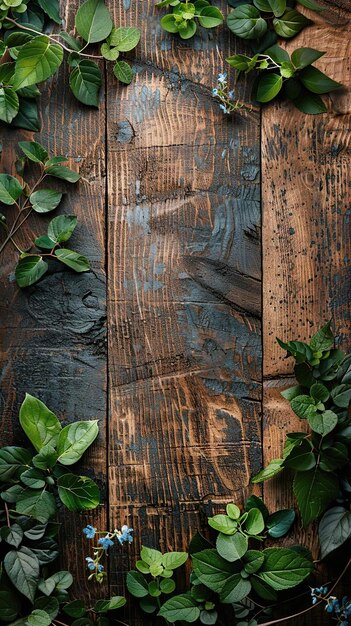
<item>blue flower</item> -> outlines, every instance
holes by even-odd
[[[92,539],[94,538],[96,533],[96,529],[90,525],[87,525],[83,530],[83,532],[87,538],[88,539]]]
[[[109,547],[113,546],[113,542],[107,535],[106,537],[100,538],[98,542],[98,544],[102,546],[104,550],[108,550]]]
[[[235,94],[234,90],[232,90],[228,92],[228,96],[230,100],[235,100]]]
[[[94,560],[90,557],[86,557],[85,559],[87,563],[87,566],[89,570],[94,571],[95,569],[95,565]]]
[[[99,564],[98,567],[98,571],[99,573],[103,571],[104,570],[104,566],[101,564]]]
[[[220,104],[219,106],[221,110],[225,113],[229,113],[229,112],[224,104]]]
[[[218,82],[220,83],[224,83],[226,81],[227,77],[227,73],[225,71],[224,73],[220,73],[218,76]]]
[[[120,532],[117,536],[119,541],[121,545],[124,543],[130,543],[134,540],[131,534],[133,532],[133,528],[129,528],[127,525],[123,525],[121,529],[121,534]]]
[[[325,609],[327,613],[331,613],[335,612],[336,613],[340,613],[340,607],[338,599],[335,597],[331,596],[328,600],[328,602],[325,608]]]
[[[212,94],[213,96],[217,96],[218,94],[218,90],[217,88],[213,88],[212,90]]]

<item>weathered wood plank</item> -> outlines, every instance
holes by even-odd
[[[260,465],[261,340],[260,335],[260,261],[259,118],[257,113],[225,119],[210,94],[218,72],[224,68],[217,52],[219,48],[224,58],[229,52],[228,30],[224,29],[197,37],[191,45],[161,32],[153,1],[132,4],[126,15],[116,13],[116,22],[123,20],[142,27],[142,42],[137,53],[135,82],[125,91],[109,81],[108,88],[109,277],[108,282],[109,368],[111,410],[109,448],[111,518],[117,526],[127,520],[136,530],[129,566],[134,564],[141,542],[165,549],[184,548],[197,528],[204,528],[206,515],[212,507],[234,499],[242,501],[251,472]],[[128,567],[127,556],[112,560],[112,587],[120,589],[120,573]],[[148,623],[131,610],[128,621],[136,625]],[[241,94],[245,98],[246,85]]]
[[[12,440],[18,443],[23,439],[18,427],[18,409],[26,391],[37,396],[62,418],[68,421],[80,419],[101,419],[99,440],[84,461],[85,471],[96,477],[104,494],[106,490],[106,385],[105,278],[104,274],[105,252],[105,130],[104,104],[97,111],[81,107],[69,93],[67,68],[61,68],[59,77],[54,77],[41,98],[42,131],[35,136],[51,153],[68,155],[73,168],[79,169],[88,182],[83,182],[73,187],[69,186],[59,211],[78,215],[79,223],[72,242],[76,248],[92,260],[92,272],[78,275],[57,267],[39,285],[21,291],[14,281],[13,270],[17,257],[9,246],[1,261],[1,383],[2,425],[0,437],[0,445],[9,444]],[[64,514],[63,519],[62,536],[65,548],[64,564],[75,575],[77,594],[89,594],[86,575],[82,575],[88,546],[81,535],[76,515]],[[31,133],[17,130],[5,131],[3,135],[2,171],[14,168],[14,142],[34,137]],[[23,245],[45,230],[48,219],[32,216],[25,234],[17,240]],[[61,3],[68,28],[72,27],[73,17],[79,2]],[[106,512],[103,507],[96,513],[84,517],[102,526],[106,525]],[[90,586],[93,595],[98,591]]]
[[[350,184],[347,173],[350,163],[350,97],[346,90],[328,97],[328,113],[321,116],[306,116],[287,104],[275,104],[264,109],[262,123],[263,281],[264,400],[263,445],[265,465],[271,459],[280,455],[286,431],[301,430],[301,422],[289,409],[289,405],[280,397],[280,390],[292,383],[292,360],[283,358],[284,354],[275,341],[276,335],[284,340],[297,339],[306,340],[328,319],[333,317],[338,343],[345,349],[350,349],[350,257],[351,253],[350,220]],[[306,46],[326,51],[326,55],[316,65],[335,79],[344,83],[350,81],[350,25],[349,2],[326,2],[331,9],[321,14],[309,14],[316,24],[303,31],[287,48],[291,50],[297,47]],[[272,508],[289,506],[293,501],[290,483],[283,477],[265,484],[264,490],[265,498]],[[317,534],[314,526],[296,534],[296,538],[317,551]],[[306,622],[299,619],[298,626],[311,623],[307,616]]]

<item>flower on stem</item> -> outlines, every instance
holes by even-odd
[[[106,537],[101,538],[98,540],[98,544],[102,546],[103,549],[107,551],[109,547],[113,546],[114,545],[112,540],[110,539],[108,535],[104,536]]]
[[[129,528],[127,525],[123,525],[121,529],[121,531],[115,531],[116,533],[117,538],[121,545],[124,543],[131,543],[133,540],[133,536],[130,534],[133,532],[133,528]]]
[[[87,525],[83,530],[83,532],[87,539],[92,539],[94,538],[96,533],[96,529],[92,526],[91,525]]]
[[[86,557],[85,559],[87,563],[87,566],[90,571],[95,571],[96,568],[94,560],[90,557]]]
[[[225,72],[218,74],[218,81],[219,83],[223,83],[226,82],[227,77],[227,73]]]

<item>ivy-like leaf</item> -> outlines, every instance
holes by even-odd
[[[99,94],[102,82],[102,75],[99,67],[95,62],[88,60],[83,60],[76,64],[70,76],[70,87],[75,97],[84,104],[92,106],[98,107],[98,102]]]
[[[55,209],[60,204],[63,194],[54,190],[50,189],[44,189],[33,192],[29,198],[32,205],[33,210],[38,213],[47,213]]]
[[[108,42],[111,47],[116,47],[118,51],[125,52],[129,51],[135,48],[138,44],[140,40],[140,29],[133,27],[122,27],[118,28],[113,28],[110,36]]]
[[[59,6],[59,0],[38,0],[38,2],[43,11],[54,21],[59,24],[61,23],[61,20],[59,12],[60,7]]]
[[[305,554],[286,548],[268,548],[263,551],[265,559],[263,566],[256,575],[274,589],[278,591],[289,589],[298,585],[313,571],[313,563],[311,557],[307,559]]]
[[[37,255],[25,255],[24,253],[21,257],[16,267],[15,273],[16,279],[18,286],[22,288],[30,286],[34,284],[47,272],[48,268],[48,264],[43,260],[41,256]]]
[[[34,609],[30,615],[28,617],[26,622],[26,626],[49,626],[52,622],[52,620],[49,614],[44,611],[40,609]]]
[[[18,145],[27,158],[32,161],[36,163],[40,163],[44,164],[48,157],[48,154],[46,150],[42,145],[36,142],[32,141],[21,141]]]
[[[110,35],[113,25],[110,14],[103,0],[86,0],[78,10],[75,20],[76,29],[80,36],[88,43],[96,43],[104,40]]]
[[[130,84],[132,80],[133,74],[131,66],[126,62],[124,61],[117,61],[113,69],[114,74],[119,81],[125,84]]]
[[[193,568],[196,575],[201,582],[210,589],[218,593],[221,593],[225,585],[231,578],[236,576],[242,568],[240,561],[230,563],[219,555],[215,549],[209,549],[192,555],[193,564]]]
[[[78,421],[63,428],[60,434],[57,447],[58,457],[59,462],[64,465],[71,465],[79,461],[83,454],[90,446],[96,438],[98,434],[98,421],[94,420],[92,421]]]
[[[46,163],[45,169],[47,174],[54,177],[62,179],[70,183],[76,183],[80,178],[79,172],[76,172],[65,166],[59,165],[53,165]]]
[[[13,80],[13,85],[16,90],[20,88],[42,82],[54,74],[61,64],[63,59],[63,50],[61,46],[50,42],[49,38],[43,35],[36,37],[21,47],[19,53],[16,64],[16,68]]]
[[[247,552],[248,548],[248,538],[240,533],[237,532],[235,535],[230,536],[220,533],[217,538],[216,542],[216,546],[218,554],[228,562],[233,562],[243,557],[243,555]]]
[[[90,510],[96,508],[100,502],[100,495],[99,490],[95,482],[91,479],[85,476],[77,476],[73,474],[64,474],[59,477],[57,482],[58,486],[59,497],[68,510],[73,511]]]
[[[29,548],[23,546],[18,550],[12,550],[5,555],[4,562],[4,568],[13,585],[27,598],[33,603],[39,577],[39,562],[37,558]]]
[[[170,622],[180,621],[182,620],[191,623],[197,621],[200,615],[200,610],[196,601],[192,597],[190,593],[186,593],[174,597],[166,601],[161,608],[158,614],[161,617]]]
[[[275,32],[280,36],[286,38],[292,38],[304,28],[313,22],[304,15],[295,10],[290,9],[279,18],[274,19],[273,23]]]
[[[146,580],[142,574],[136,571],[130,571],[127,575],[126,582],[128,591],[135,597],[140,598],[146,597],[148,594],[148,584]]]
[[[241,38],[248,39],[259,39],[267,32],[267,24],[256,7],[248,4],[244,4],[237,7],[235,10],[230,12],[227,19],[228,28],[236,35]]]
[[[19,420],[22,427],[27,436],[35,448],[38,452],[46,445],[56,446],[61,430],[61,425],[54,413],[49,410],[43,402],[27,393],[20,409]]]
[[[298,69],[302,69],[310,65],[323,56],[326,53],[310,48],[303,47],[297,49],[292,52],[291,59],[294,65]]]
[[[51,220],[48,227],[48,237],[56,243],[60,243],[68,241],[71,237],[77,224],[77,217],[73,215],[69,216],[65,215],[60,215]]]
[[[17,178],[14,177],[8,174],[4,174],[0,174],[0,202],[1,202],[7,205],[13,205],[18,199],[21,196],[23,189]]]
[[[85,272],[90,270],[90,265],[88,260],[86,257],[68,249],[61,248],[56,250],[55,251],[55,256],[63,263],[78,273]]]
[[[55,515],[56,511],[56,505],[54,495],[46,491],[42,491],[30,489],[26,489],[20,497],[16,504],[16,509],[17,513],[31,517],[32,517],[42,523],[46,523],[49,519]]]

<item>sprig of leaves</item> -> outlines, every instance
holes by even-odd
[[[252,480],[255,484],[272,478],[284,470],[289,469],[294,472],[294,492],[300,511],[304,526],[323,515],[319,528],[321,552],[323,558],[342,545],[351,537],[351,523],[350,500],[351,488],[350,473],[351,419],[349,409],[351,397],[351,356],[334,347],[334,340],[330,321],[314,335],[309,343],[297,341],[284,342],[278,339],[279,345],[295,359],[295,375],[299,384],[282,392],[283,397],[288,400],[293,411],[304,423],[303,432],[294,432],[287,435],[282,457],[274,460]]]
[[[48,22],[61,23],[58,0],[26,0],[22,5],[16,0],[7,0],[6,8],[0,9],[0,25],[5,33],[0,44],[0,54],[7,62],[0,66],[0,119],[9,124],[36,131],[40,128],[35,98],[40,94],[37,84],[47,80],[57,72],[64,58],[64,53],[68,52],[68,62],[71,68],[69,83],[74,96],[85,105],[98,107],[100,90],[102,83],[102,72],[95,59],[114,61],[113,72],[117,79],[126,85],[132,81],[132,67],[124,60],[119,60],[120,54],[133,50],[139,42],[141,32],[136,28],[115,27],[109,12],[103,0],[86,0],[80,7],[75,18],[76,35],[61,30],[58,35],[47,34]],[[88,46],[101,43],[101,54],[97,55],[87,51]]]
[[[91,267],[86,257],[63,246],[71,237],[77,225],[77,216],[61,215],[53,218],[48,225],[47,234],[37,237],[34,242],[37,252],[30,252],[32,245],[24,251],[20,249],[14,238],[16,234],[33,212],[42,215],[52,212],[58,207],[62,199],[63,194],[54,189],[42,185],[48,177],[53,177],[69,183],[76,183],[80,178],[79,174],[63,164],[68,160],[62,156],[49,157],[45,148],[37,142],[29,141],[23,141],[18,144],[25,158],[20,162],[22,170],[25,163],[33,163],[40,168],[40,174],[35,184],[31,187],[20,178],[4,173],[0,174],[0,203],[6,207],[12,206],[17,210],[17,214],[10,226],[4,214],[0,223],[5,235],[4,240],[0,246],[1,253],[11,241],[20,254],[19,259],[15,272],[17,283],[20,287],[27,287],[36,283],[48,270],[49,266],[47,262],[51,258],[63,264],[78,273],[88,271]]]
[[[239,54],[227,58],[228,65],[246,74],[254,70],[257,75],[253,85],[252,99],[262,103],[267,103],[282,95],[291,100],[296,107],[301,111],[308,114],[317,114],[325,112],[327,108],[321,97],[322,94],[326,94],[334,90],[340,89],[342,85],[332,79],[315,67],[312,64],[326,53],[310,48],[297,48],[290,57],[287,51],[277,45],[273,45],[262,53],[258,53],[251,57]]]
[[[216,27],[223,23],[224,17],[221,11],[207,0],[195,0],[195,2],[182,2],[179,0],[164,0],[156,4],[157,8],[162,8],[168,6],[172,7],[172,11],[161,18],[161,24],[163,29],[171,33],[177,33],[183,39],[189,39],[193,37],[197,30],[197,21],[200,26],[208,29]]]

